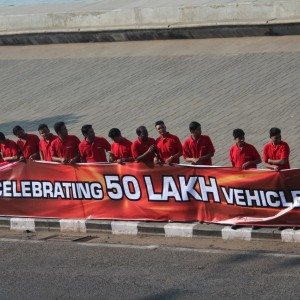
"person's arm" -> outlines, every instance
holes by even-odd
[[[74,157],[69,160],[68,164],[76,164],[76,163],[80,162],[80,156],[79,151]]]
[[[244,170],[248,168],[250,166],[257,165],[261,163],[262,162],[261,158],[257,158],[257,159],[250,161],[246,162],[242,165],[242,169],[244,169]]]
[[[151,145],[148,150],[144,153],[142,155],[138,156],[136,156],[135,158],[134,153],[133,154],[134,157],[136,162],[142,162],[146,160],[147,160],[148,157],[155,152],[155,145]],[[132,151],[133,152],[133,148]]]
[[[277,160],[268,159],[268,164],[273,165],[274,165],[280,166],[285,164],[289,161],[287,159],[283,159]]]
[[[176,153],[167,159],[166,159],[165,163],[169,165],[173,163],[173,161],[179,159],[182,155],[183,151],[181,142],[180,142],[179,138],[176,138],[175,145],[175,146],[177,149],[177,153]]]
[[[214,152],[210,152],[212,153],[209,153],[203,156],[198,158],[195,164],[202,164],[200,163],[206,160],[209,159],[214,156]]]
[[[40,156],[39,152],[37,152],[29,156],[29,159],[32,160],[37,160],[41,157]]]
[[[268,164],[269,158],[268,149],[268,145],[265,145],[264,149],[263,147],[263,156],[262,154],[264,166],[269,169],[277,171],[279,170],[279,167],[277,165],[273,165],[269,163]]]
[[[205,138],[206,144],[207,154],[204,155],[198,158],[198,160],[196,164],[201,164],[202,162],[207,160],[213,157],[215,153],[215,149],[209,136],[206,136]]]
[[[7,157],[5,157],[4,156],[3,161],[8,162],[14,162],[19,160],[19,155],[15,155],[16,156]]]
[[[198,159],[196,158],[190,157],[192,156],[190,151],[189,146],[187,141],[184,141],[183,146],[182,144],[183,153],[183,157],[185,161],[189,163],[194,164],[196,163]]]
[[[10,162],[12,162],[19,161],[20,157],[20,152],[18,146],[15,144],[13,144],[11,150],[11,156],[9,157],[3,157],[3,156],[2,152],[1,154],[3,158],[3,161]]]
[[[40,159],[42,161],[44,161],[44,157],[42,151],[39,151]]]

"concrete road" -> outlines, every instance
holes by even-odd
[[[106,136],[110,128],[119,127],[125,136],[131,139],[135,139],[135,129],[140,125],[145,124],[153,137],[157,135],[154,129],[154,122],[160,119],[164,120],[170,132],[178,135],[183,140],[188,134],[188,125],[190,121],[196,120],[202,123],[203,133],[210,135],[215,145],[216,153],[213,162],[218,165],[228,165],[228,148],[233,143],[232,130],[238,127],[245,129],[247,142],[253,143],[261,151],[263,146],[268,140],[268,130],[274,126],[282,127],[282,136],[291,146],[291,167],[300,167],[299,145],[300,85],[300,36],[295,36],[277,37],[163,41],[55,45],[15,47],[0,47],[0,87],[1,119],[0,130],[10,135],[13,126],[19,124],[29,131],[35,131],[39,123],[45,122],[52,126],[58,120],[66,121],[71,132],[81,137],[80,128],[83,123],[92,123],[98,134]]]
[[[157,237],[135,237],[100,235],[89,237],[78,235],[61,236],[50,233],[28,234],[22,233],[0,232],[1,271],[0,276],[0,299],[7,299],[122,299],[224,299],[299,299],[300,259],[299,247],[294,244],[255,242],[224,241],[208,239],[181,239]]]

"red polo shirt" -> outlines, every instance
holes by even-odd
[[[79,145],[79,149],[81,157],[84,163],[85,162],[107,162],[106,153],[106,151],[110,151],[111,150],[111,146],[110,144],[105,138],[101,137],[95,137],[93,142],[91,143],[87,140],[86,139],[82,141]]]
[[[253,161],[261,158],[258,152],[254,146],[250,144],[246,143],[245,142],[242,148],[238,147],[235,143],[230,149],[230,160],[232,164],[233,168],[234,167],[242,168],[243,164],[249,161]],[[257,168],[257,164],[252,164],[247,167],[247,169],[253,168]]]
[[[19,152],[18,146],[17,145],[14,141],[7,139],[6,139],[4,144],[1,144],[0,148],[1,150],[2,156],[3,158],[7,157],[11,157],[16,156]]]
[[[183,146],[183,154],[184,158],[199,158],[206,155],[210,153],[215,153],[215,150],[213,145],[209,136],[205,135],[201,135],[199,139],[196,140],[191,136],[184,141]],[[209,159],[206,160],[201,162],[202,165],[212,165],[212,161],[210,157]]]
[[[75,157],[79,152],[78,145],[79,147],[80,141],[76,136],[72,135],[68,135],[65,141],[62,141],[59,137],[54,140],[51,144],[51,157],[56,157],[69,159],[69,160]]]
[[[289,159],[290,150],[289,146],[286,142],[282,141],[277,145],[274,145],[273,142],[270,142],[264,146],[263,151],[263,161],[267,163],[268,163],[268,159],[275,160],[279,160],[286,159],[289,161],[284,165],[279,166],[279,169],[288,169],[290,168]]]
[[[26,138],[24,139],[19,139],[17,142],[17,144],[23,155],[25,159],[28,159],[31,155],[35,153],[39,153],[39,144],[40,140],[38,136],[34,134],[26,134]]]
[[[116,159],[126,158],[133,157],[132,154],[131,148],[132,144],[132,142],[127,139],[123,137],[121,141],[117,143],[115,142],[112,143],[111,147],[111,151],[115,158]]]
[[[155,139],[151,138],[148,138],[147,141],[141,141],[139,137],[138,139],[134,141],[131,148],[133,157],[135,159],[140,156],[147,152],[150,147],[151,146],[156,144]],[[155,155],[154,153],[150,153],[145,160],[145,161],[149,162],[153,162],[153,160]]]
[[[43,160],[46,161],[52,161],[51,150],[51,146],[52,142],[58,137],[55,135],[51,134],[48,140],[41,139],[39,143],[39,150],[42,154]]]
[[[156,139],[156,144],[158,152],[159,155],[163,163],[165,163],[165,160],[174,155],[178,153],[179,153],[181,157],[182,153],[182,145],[178,137],[169,133],[167,133],[165,137],[160,137]],[[173,160],[173,163],[179,163],[179,158],[175,160]]]

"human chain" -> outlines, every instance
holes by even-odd
[[[123,164],[127,162],[168,165],[178,164],[182,155],[186,162],[196,165],[212,165],[212,158],[216,150],[209,136],[202,134],[201,124],[194,121],[189,124],[190,135],[182,144],[178,137],[168,132],[163,121],[156,121],[155,127],[159,135],[157,139],[149,138],[146,126],[141,126],[136,129],[137,138],[133,143],[124,137],[118,128],[112,128],[108,134],[112,141],[112,145],[103,137],[96,136],[92,125],[84,125],[81,129],[84,138],[81,142],[78,137],[69,134],[64,122],[55,122],[54,129],[57,135],[52,134],[46,124],[39,125],[38,129],[41,139],[36,135],[26,132],[19,124],[13,128],[13,134],[18,138],[17,142],[6,138],[4,134],[0,131],[0,139],[1,161],[6,162],[33,160],[52,161],[65,164],[108,162]],[[281,129],[273,127],[269,130],[270,141],[264,146],[262,158],[254,146],[245,142],[245,132],[241,129],[233,129],[234,142],[229,152],[229,158],[233,167],[244,169],[256,168],[262,161],[267,168],[277,171],[290,168],[289,161],[290,148],[288,144],[281,139]]]

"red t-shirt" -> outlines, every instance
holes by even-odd
[[[150,147],[150,146],[155,145],[155,139],[151,138],[147,138],[149,139],[145,142],[140,140],[140,138],[138,138],[138,139],[134,141],[131,148],[133,157],[135,159],[140,156],[144,154]],[[149,162],[153,162],[154,157],[155,155],[154,153],[150,153],[146,158],[145,161]]]
[[[156,139],[156,144],[159,156],[164,164],[165,160],[174,155],[178,153],[179,153],[181,157],[182,153],[182,145],[178,137],[169,133],[167,133],[165,137],[160,137]],[[174,163],[179,163],[179,158],[176,158],[178,159],[171,161]]]
[[[52,161],[51,150],[51,146],[52,142],[58,137],[55,135],[51,134],[49,140],[47,140],[41,139],[39,143],[39,150],[42,154],[43,160],[46,161]]]
[[[132,154],[131,148],[132,144],[132,142],[125,138],[123,138],[120,142],[116,143],[117,142],[113,142],[111,146],[111,151],[115,158],[116,159],[128,158],[133,157]]]
[[[93,142],[91,143],[87,140],[86,139],[82,141],[79,145],[79,149],[81,157],[84,163],[85,162],[107,162],[106,155],[106,151],[110,151],[111,150],[111,146],[110,144],[105,138],[101,137],[95,137]]]
[[[290,168],[289,159],[290,150],[289,146],[286,142],[282,141],[277,145],[275,145],[271,142],[270,142],[264,146],[263,151],[263,161],[267,163],[268,163],[268,159],[274,160],[278,160],[287,159],[288,161],[286,164],[279,166],[279,169],[288,169]]]
[[[80,141],[76,136],[72,135],[68,135],[65,141],[62,141],[59,137],[54,140],[51,144],[51,157],[57,157],[61,158],[70,159],[69,160],[75,157],[79,152],[78,147],[80,143]]]
[[[3,158],[8,157],[16,156],[19,152],[19,150],[17,144],[13,141],[8,139],[6,139],[4,144],[1,144],[1,150],[2,156]]]
[[[254,146],[250,144],[246,143],[245,142],[242,148],[238,147],[235,143],[230,149],[230,160],[232,164],[233,167],[237,167],[239,168],[243,166],[243,164],[249,161],[253,161],[261,158],[258,152]],[[252,164],[247,167],[247,169],[253,168],[257,168],[257,164]]]
[[[32,154],[39,153],[39,144],[40,140],[38,136],[34,134],[26,134],[26,138],[24,139],[19,139],[17,142],[17,144],[23,155],[25,159],[28,159]]]
[[[197,140],[193,139],[192,135],[184,141],[183,146],[183,154],[184,158],[199,158],[206,155],[210,153],[215,153],[215,150],[213,145],[209,136],[205,135],[201,135],[199,139]],[[212,165],[212,161],[210,157],[209,159],[201,162],[202,165]]]

